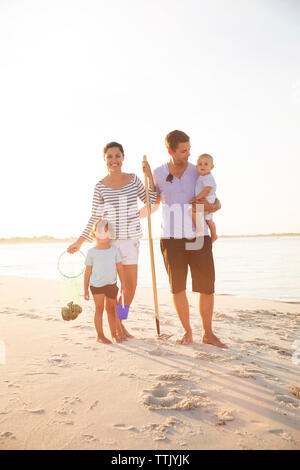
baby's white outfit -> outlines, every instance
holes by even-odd
[[[214,203],[216,198],[216,183],[214,178],[212,174],[208,173],[207,175],[199,175],[199,176],[196,182],[195,191],[195,196],[196,196],[202,192],[205,187],[211,187],[211,191],[209,193],[206,197],[207,201],[210,203]],[[211,213],[205,213],[205,220],[209,220],[213,219],[213,214]]]

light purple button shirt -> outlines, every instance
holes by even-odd
[[[157,192],[161,197],[162,211],[161,238],[167,238],[173,237],[176,238],[193,238],[195,235],[195,228],[190,214],[191,206],[190,201],[195,195],[195,188],[196,182],[199,176],[196,166],[188,162],[188,166],[180,178],[173,176],[173,182],[165,181],[169,174],[169,168],[167,162],[153,171],[153,177]],[[208,235],[208,228],[203,216],[202,221],[204,228],[204,235]]]

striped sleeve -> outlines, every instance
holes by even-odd
[[[135,175],[135,181],[134,181],[137,188],[137,194],[141,201],[145,204],[146,204],[146,195],[145,188],[141,181],[137,175]],[[149,198],[151,207],[154,207],[156,203],[157,194],[156,191],[152,191],[152,190],[149,186]]]
[[[94,224],[103,214],[104,203],[98,183],[95,185],[92,204],[92,213],[90,218],[84,230],[80,236],[90,241],[93,241],[91,237],[90,236],[90,231],[91,231]]]

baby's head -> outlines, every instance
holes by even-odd
[[[197,170],[199,174],[203,176],[209,174],[214,167],[213,158],[211,155],[207,154],[203,154],[199,156],[197,160]]]
[[[113,238],[113,230],[110,223],[105,219],[104,218],[100,218],[99,220],[95,222],[92,229],[90,233],[90,235],[95,241],[98,240],[103,240],[103,241],[108,239]]]

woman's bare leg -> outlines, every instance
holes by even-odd
[[[123,268],[125,280],[125,284],[124,301],[125,305],[131,305],[132,301],[133,301],[136,290],[137,285],[138,269],[138,265],[136,264],[134,265],[123,265]],[[121,329],[124,335],[129,338],[133,338],[133,337],[126,329],[122,322],[123,321],[120,321]]]

